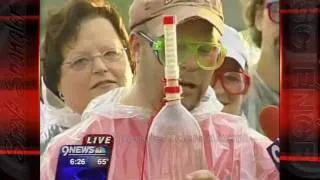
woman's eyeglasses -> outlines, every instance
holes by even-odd
[[[118,62],[122,60],[124,56],[126,49],[127,48],[113,48],[115,49],[110,49],[106,50],[102,53],[98,55],[92,56],[81,56],[70,62],[63,63],[63,65],[65,64],[69,64],[72,69],[79,71],[86,69],[90,69],[92,66],[93,61],[98,57],[102,60],[103,63],[107,65],[111,63]]]
[[[280,18],[279,7],[280,9],[279,1],[270,1],[272,2],[267,2],[266,6],[268,10],[269,19],[273,22],[277,24],[279,24]]]
[[[213,88],[215,86],[218,80],[219,80],[222,85],[223,88],[229,93],[234,95],[245,94],[247,93],[249,85],[250,85],[250,78],[246,73],[242,72],[220,72],[216,71],[213,76],[212,84],[211,84]]]

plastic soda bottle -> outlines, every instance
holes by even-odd
[[[179,68],[177,58],[176,27],[176,16],[164,16],[163,22],[164,26],[165,52],[165,75],[166,83],[165,88],[166,98],[166,103],[155,117],[148,132],[147,143],[148,174],[147,175],[148,179],[153,180],[185,180],[187,174],[194,172],[194,171],[207,168],[207,164],[205,156],[203,136],[199,124],[189,111],[181,104],[181,88],[179,85]]]

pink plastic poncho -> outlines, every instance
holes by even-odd
[[[115,96],[113,91],[96,99],[88,108],[82,119],[83,122],[57,136],[49,146],[43,157],[43,162],[41,166],[41,179],[50,180],[55,178],[59,151],[62,145],[67,145],[82,144],[83,137],[88,134],[111,134],[114,138],[113,152],[109,172],[109,180],[140,180],[142,176],[147,180],[147,172],[142,172],[143,164],[145,142],[148,128],[152,119],[152,112],[138,107],[123,105],[119,103],[107,101],[111,98]],[[279,179],[279,174],[271,159],[267,153],[266,148],[271,144],[270,140],[245,126],[241,117],[223,113],[213,112],[209,103],[203,103],[192,113],[198,121],[201,127],[204,137],[206,156],[209,170],[221,180],[233,180],[242,179],[247,180],[254,179],[265,180]],[[187,155],[182,159],[188,163]]]

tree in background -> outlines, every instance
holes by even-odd
[[[41,35],[42,38],[45,31],[46,26],[45,26],[48,13],[50,9],[60,7],[62,4],[67,2],[67,0],[40,0],[41,2],[41,6],[40,4],[41,10],[41,33],[40,31]],[[130,3],[131,5],[132,0],[109,0],[116,8],[119,12],[123,19],[125,25],[128,27],[128,14]]]

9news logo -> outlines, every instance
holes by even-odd
[[[61,147],[61,152],[63,156],[72,155],[103,155],[107,154],[107,150],[103,147],[99,147],[87,145],[66,145]]]

